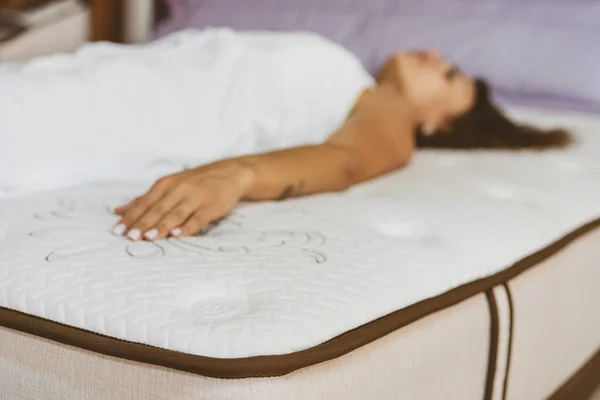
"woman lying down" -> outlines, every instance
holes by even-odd
[[[2,86],[12,89],[13,107],[3,111],[10,121],[1,128],[16,129],[19,137],[10,139],[15,163],[28,168],[19,153],[25,154],[38,143],[37,155],[55,152],[41,172],[29,169],[31,176],[53,179],[58,175],[66,182],[131,178],[143,167],[163,158],[199,165],[161,178],[145,193],[114,211],[122,217],[113,232],[133,240],[155,240],[170,236],[193,235],[230,212],[242,200],[263,201],[341,190],[407,165],[416,147],[473,148],[547,148],[564,146],[570,141],[566,131],[544,131],[511,123],[490,101],[487,84],[468,76],[432,51],[399,52],[391,55],[374,80],[354,56],[341,47],[315,35],[304,33],[235,32],[225,28],[185,32],[143,46],[89,45],[75,55],[47,59],[3,70]],[[34,102],[26,124],[22,118],[26,101]],[[31,137],[35,131],[47,132],[42,143]]]

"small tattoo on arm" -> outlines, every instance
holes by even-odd
[[[284,200],[292,196],[294,191],[294,186],[292,185],[287,185],[280,195],[277,200],[280,201]]]
[[[304,186],[304,181],[300,181],[297,186],[293,185],[294,184],[286,186],[280,195],[277,200],[282,201],[294,196],[300,192]]]

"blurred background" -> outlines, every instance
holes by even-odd
[[[138,42],[147,40],[158,22],[154,20],[155,16],[167,16],[167,2],[156,0],[0,0],[0,61],[23,61],[48,54],[69,52],[73,51],[87,41],[96,40],[107,40],[117,42]]]
[[[90,38],[90,5],[88,1],[70,0],[0,0],[0,61],[20,61],[42,55],[73,50]]]
[[[389,53],[400,50],[435,48],[470,74],[484,77],[493,85],[497,103],[600,113],[600,57],[597,40],[600,35],[600,0],[269,0],[0,0],[0,61],[21,61],[48,54],[73,51],[87,41],[105,40],[124,43],[138,43],[159,38],[181,29],[201,29],[210,26],[227,26],[238,29],[307,30],[319,33],[347,47],[359,57],[370,72],[374,72]]]

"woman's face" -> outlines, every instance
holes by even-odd
[[[442,130],[448,127],[449,122],[455,118],[468,112],[475,102],[475,85],[473,80],[459,69],[441,58],[435,50],[396,53],[393,57],[396,70],[396,78],[402,92],[413,105],[417,111],[419,120],[423,126],[428,126],[434,130]]]

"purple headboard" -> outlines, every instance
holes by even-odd
[[[600,2],[593,0],[308,0],[166,0],[170,3],[172,18],[158,27],[156,35],[161,36],[176,30],[190,27],[227,26],[239,29],[307,30],[319,33],[347,47],[359,57],[370,71],[374,72],[389,53],[403,49],[434,47],[469,73],[485,76],[503,97],[532,100],[538,102],[551,98],[552,104],[600,111],[600,54],[598,50]]]

